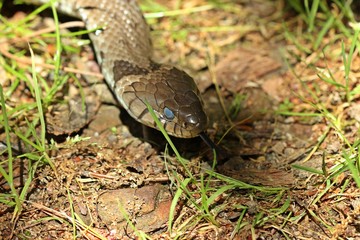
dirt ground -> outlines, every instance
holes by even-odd
[[[341,162],[344,143],[327,119],[318,114],[320,110],[313,107],[314,99],[310,92],[318,93],[318,100],[333,114],[341,112],[342,119],[346,119],[344,135],[351,143],[357,140],[360,117],[356,98],[350,105],[344,105],[336,88],[319,79],[319,69],[333,68],[335,77],[342,79],[342,58],[335,54],[341,49],[341,41],[332,41],[331,32],[323,40],[329,44],[326,54],[301,52],[285,36],[283,22],[295,32],[301,29],[297,14],[287,9],[285,1],[251,1],[229,1],[211,9],[177,16],[176,25],[171,18],[150,19],[154,49],[154,57],[157,61],[174,64],[190,73],[198,83],[210,120],[208,135],[223,148],[227,155],[219,157],[214,172],[257,187],[233,187],[218,196],[208,211],[202,212],[193,205],[201,205],[201,191],[196,191],[213,164],[213,152],[199,139],[173,139],[181,155],[188,160],[186,168],[179,162],[159,132],[151,130],[151,138],[144,141],[141,126],[133,121],[118,105],[102,80],[94,76],[80,75],[81,91],[76,80],[70,78],[64,88],[55,96],[59,100],[46,108],[47,136],[52,149],[47,152],[52,164],[39,163],[20,216],[13,220],[13,208],[0,203],[1,238],[26,239],[137,239],[142,237],[132,226],[154,239],[360,239],[359,226],[359,190],[347,170],[330,179],[325,175],[293,167],[294,164],[306,168],[321,171],[337,166]],[[90,46],[84,44],[79,55],[63,53],[63,63],[86,72],[100,73]],[[35,7],[7,4],[0,12],[7,21],[16,22],[24,18]],[[15,186],[21,189],[27,176],[30,159],[19,158],[15,163]],[[19,102],[34,101],[26,91],[26,84],[21,84],[9,99],[9,105],[15,106]],[[54,26],[50,11],[36,17],[35,30]],[[213,193],[228,181],[212,177],[206,193]],[[192,198],[184,194],[178,197],[179,186],[189,178],[189,171],[196,180],[186,186]],[[20,139],[12,134],[13,151],[19,155],[32,149],[24,149]],[[359,56],[353,57],[352,85],[357,86]],[[182,1],[181,8],[190,8],[207,5],[207,1]],[[38,71],[51,82],[51,70],[41,66]],[[177,1],[159,1],[158,2],[174,10]],[[9,185],[1,178],[0,192],[9,192]],[[27,127],[23,118],[13,122],[21,130]],[[280,114],[289,111],[296,113],[312,112],[312,116]],[[10,86],[11,76],[0,80],[5,89]],[[170,214],[174,217],[171,232],[167,228]],[[172,214],[171,205],[175,197],[179,198]],[[5,143],[5,132],[1,128],[0,140]],[[18,43],[18,50],[26,49],[26,43]],[[60,16],[60,21],[75,21],[64,16]],[[51,52],[55,46],[50,44],[45,48]],[[3,152],[0,161],[5,161],[7,155]],[[0,73],[5,70],[0,64]],[[64,38],[63,43],[72,42]]]

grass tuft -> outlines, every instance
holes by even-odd
[[[175,208],[182,194],[188,200],[191,207],[198,212],[190,218],[187,219],[186,226],[177,226],[176,231],[177,233],[181,229],[187,229],[200,224],[205,220],[206,224],[216,227],[221,226],[216,219],[217,215],[225,209],[226,205],[217,205],[217,200],[230,193],[238,189],[259,191],[271,195],[278,194],[286,189],[281,187],[276,188],[256,186],[242,182],[215,172],[215,165],[212,166],[212,169],[205,169],[205,174],[200,174],[200,176],[194,176],[191,172],[188,161],[182,158],[150,105],[146,103],[147,107],[157,126],[164,136],[174,152],[178,161],[183,167],[188,175],[184,180],[176,171],[171,171],[171,176],[176,179],[177,190],[172,202],[171,207],[168,225],[168,232],[172,237],[175,230],[172,230],[175,211]],[[270,216],[261,220],[255,220],[254,225],[261,225],[280,214],[280,211],[275,214],[270,214]],[[239,230],[244,227],[247,223],[242,222],[242,217],[237,224]],[[245,214],[247,208],[243,206],[235,206],[235,208],[243,210],[243,214]],[[283,209],[288,205],[286,205],[281,208]],[[189,185],[193,185],[190,189]],[[215,163],[216,159],[212,162]]]

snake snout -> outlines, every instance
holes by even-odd
[[[187,117],[186,121],[190,124],[196,126],[200,125],[200,123],[198,119],[194,116],[190,115],[191,116]]]
[[[202,132],[206,130],[208,123],[208,119],[206,113],[205,113],[201,104],[201,99],[197,99],[199,100],[197,102],[199,106],[191,108],[187,107],[183,109],[179,108],[179,119],[178,123],[180,123],[181,127],[182,136],[193,137],[197,136]]]
[[[184,123],[184,128],[190,129],[194,131],[199,130],[199,132],[204,131],[207,125],[207,118],[205,114],[198,113],[196,114],[192,114],[185,118]]]

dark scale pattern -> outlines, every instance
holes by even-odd
[[[124,76],[131,75],[145,75],[149,73],[149,72],[147,69],[141,68],[127,61],[122,60],[118,60],[114,62],[113,72],[114,74],[114,78],[115,82],[120,81]]]

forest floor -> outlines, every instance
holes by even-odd
[[[207,133],[226,153],[217,157],[201,139],[173,139],[176,149],[171,147],[160,132],[154,131],[150,139],[143,140],[141,127],[119,107],[103,80],[88,38],[77,20],[60,14],[58,23],[49,6],[15,5],[9,1],[0,3],[0,104],[0,223],[0,235],[5,239],[278,239],[360,239],[360,157],[359,153],[360,89],[359,27],[356,23],[360,6],[350,1],[307,1],[263,0],[217,1],[205,0],[171,1],[153,0],[140,3],[150,27],[156,62],[176,65],[193,76],[202,94],[210,121]]]

